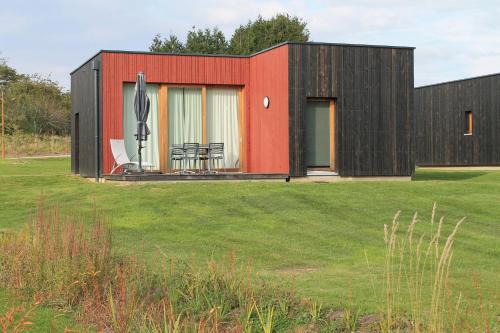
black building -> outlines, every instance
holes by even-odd
[[[500,165],[500,73],[484,76],[442,83],[415,88],[415,103],[416,125],[415,131],[416,143],[416,164],[422,166],[467,166]]]

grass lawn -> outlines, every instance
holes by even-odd
[[[456,288],[472,298],[476,297],[472,284],[471,273],[479,274],[483,291],[487,296],[499,296],[500,280],[500,172],[474,171],[459,172],[419,170],[411,181],[361,181],[334,183],[236,182],[206,183],[164,183],[139,185],[99,184],[69,175],[69,158],[50,159],[8,160],[0,163],[0,229],[15,229],[21,227],[34,211],[37,199],[43,196],[46,204],[58,204],[66,214],[91,214],[94,204],[111,219],[114,231],[114,244],[121,251],[142,250],[153,264],[158,264],[158,248],[172,257],[202,260],[211,257],[219,258],[234,250],[239,258],[250,261],[259,274],[275,279],[286,276],[288,281],[292,281],[301,295],[317,299],[326,304],[336,305],[347,300],[352,293],[354,303],[364,311],[375,311],[377,302],[373,295],[364,253],[365,249],[376,274],[382,271],[384,249],[383,226],[390,223],[395,212],[402,209],[402,222],[408,225],[415,210],[420,214],[420,231],[427,231],[433,202],[438,203],[438,216],[446,215],[444,233],[447,235],[458,219],[466,215],[466,221],[460,228],[455,246],[453,280]]]
[[[38,332],[42,333],[47,332],[63,332],[65,327],[77,327],[75,322],[70,313],[65,313],[51,309],[47,307],[38,306],[33,308],[31,312],[28,316],[28,320],[36,324],[28,326],[29,328],[29,332]],[[16,319],[23,315],[30,310],[31,302],[23,302],[9,294],[4,290],[0,290],[0,315],[2,315],[16,307],[22,306],[22,312],[16,314]]]

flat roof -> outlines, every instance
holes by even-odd
[[[92,59],[98,55],[102,53],[115,53],[136,54],[159,55],[182,56],[192,56],[215,57],[242,58],[249,58],[257,55],[288,44],[295,45],[317,45],[334,46],[357,47],[382,48],[399,49],[415,49],[415,47],[399,46],[378,45],[360,44],[337,43],[317,42],[299,42],[287,41],[275,45],[257,52],[250,55],[242,55],[220,54],[211,54],[189,53],[178,53],[162,52],[140,51],[112,50],[102,49],[96,53],[70,73],[71,75],[82,67]]]
[[[472,80],[479,79],[496,76],[500,75],[500,73],[495,73],[493,74],[488,74],[480,76],[472,77],[471,77],[460,79],[449,81],[437,83],[425,85],[417,87],[414,88],[416,89],[425,88],[435,86],[448,84],[453,83],[458,83],[460,82]]]

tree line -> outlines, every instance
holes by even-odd
[[[149,49],[154,52],[183,53],[248,55],[286,41],[304,42],[309,40],[309,31],[307,28],[307,23],[298,17],[287,14],[278,14],[269,19],[265,19],[259,16],[254,21],[250,20],[245,24],[238,27],[228,41],[223,32],[216,27],[212,28],[200,29],[193,27],[187,34],[185,44],[177,36],[172,34],[165,38],[160,34],[155,35]]]
[[[0,87],[4,91],[5,111],[5,130],[7,134],[12,134],[18,131],[40,135],[45,134],[68,135],[70,131],[71,119],[71,104],[70,93],[65,91],[54,81],[36,74],[32,75],[21,74],[7,64],[6,60],[0,58],[0,80],[5,81]]]

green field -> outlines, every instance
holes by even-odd
[[[500,172],[468,171],[461,172],[418,170],[412,181],[360,181],[329,183],[297,183],[273,182],[165,183],[134,185],[125,185],[110,183],[98,184],[69,174],[69,159],[65,158],[8,160],[0,163],[0,229],[19,229],[34,212],[37,200],[42,197],[47,205],[57,204],[67,214],[81,213],[91,215],[94,205],[111,219],[115,246],[121,251],[143,251],[153,264],[158,264],[158,248],[174,258],[196,259],[202,261],[209,257],[220,258],[234,250],[239,259],[250,262],[256,272],[272,279],[285,278],[294,284],[300,294],[334,306],[346,301],[350,294],[356,306],[367,312],[375,311],[377,301],[373,296],[364,254],[365,250],[376,273],[381,273],[384,253],[383,226],[390,223],[395,212],[402,209],[402,223],[409,223],[414,212],[420,212],[420,231],[427,230],[433,203],[438,202],[438,216],[446,216],[444,232],[448,233],[460,217],[467,216],[466,221],[460,229],[455,246],[453,279],[455,288],[474,298],[471,274],[476,272],[481,280],[481,286],[486,296],[498,296],[500,286]]]

